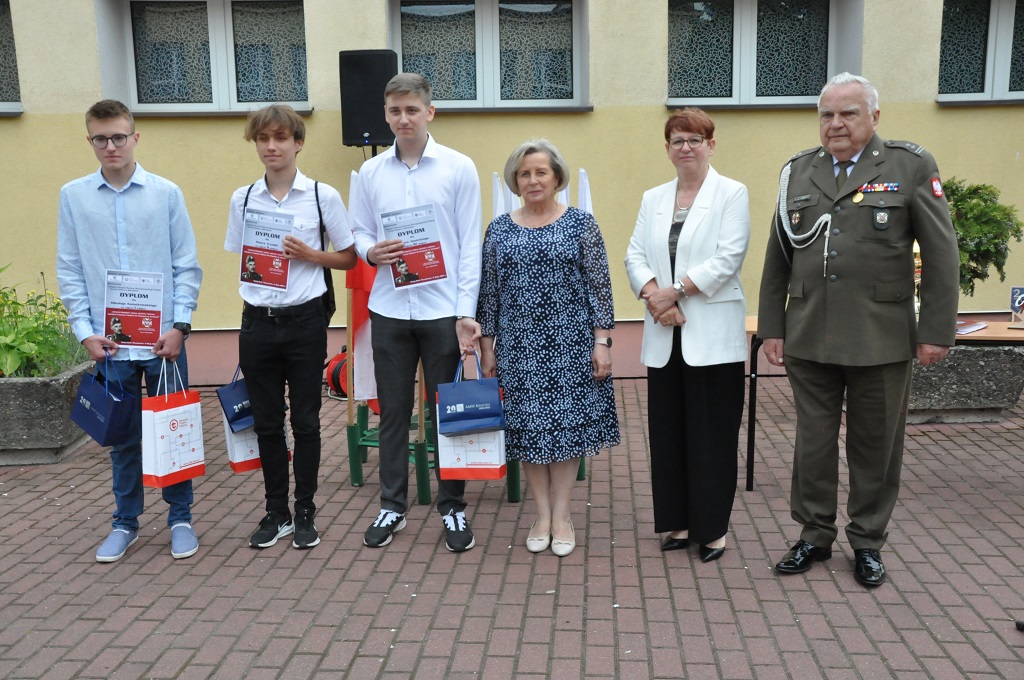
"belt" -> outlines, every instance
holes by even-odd
[[[301,316],[315,312],[322,311],[322,302],[320,298],[315,298],[298,305],[283,307],[266,307],[256,306],[244,301],[243,310],[243,316],[249,316],[259,318],[266,318]]]

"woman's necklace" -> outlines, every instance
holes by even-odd
[[[539,222],[535,224],[526,224],[527,212],[524,207],[521,213],[523,221],[523,226],[530,228],[538,228],[549,224],[553,215],[558,211],[559,205],[556,203],[555,207],[542,215]]]
[[[692,206],[692,200],[689,207],[682,207],[677,197],[676,205],[677,209],[674,215],[674,222],[681,223],[685,221],[688,215],[689,211]]]

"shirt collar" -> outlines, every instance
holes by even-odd
[[[296,167],[296,174],[291,187],[291,191],[306,191],[310,189],[312,182]],[[257,194],[262,193],[269,193],[266,181],[266,174],[255,183],[252,191]]]
[[[849,159],[849,163],[854,166],[859,160],[865,149],[862,149]],[[838,165],[839,161],[833,156],[833,167]]]
[[[437,158],[439,145],[428,131],[428,138],[420,159],[421,163],[423,158]],[[398,151],[397,143],[393,143],[386,153],[393,157],[398,162],[402,162],[398,156],[397,149]]]
[[[149,173],[142,168],[142,166],[137,161],[135,169],[131,177],[121,190],[122,191],[134,183],[143,186],[148,182],[149,177]],[[111,186],[103,176],[101,166],[92,176],[92,181],[94,188],[98,190],[103,187],[107,187],[116,192],[118,190]]]

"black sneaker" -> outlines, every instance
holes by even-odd
[[[371,547],[384,547],[392,541],[393,534],[405,528],[406,522],[403,515],[393,511],[382,509],[373,524],[364,533],[364,545]]]
[[[292,546],[297,549],[306,549],[311,548],[319,544],[320,540],[317,528],[314,523],[315,510],[307,508],[297,509],[294,521],[294,535]]]
[[[456,512],[453,508],[448,514],[442,516],[446,537],[446,546],[449,551],[454,552],[462,552],[471,549],[475,544],[475,539],[469,526],[464,512],[460,511]]]
[[[268,512],[266,516],[261,520],[257,529],[250,537],[249,543],[252,548],[267,548],[273,546],[280,538],[294,533],[294,524],[289,516],[276,512]]]

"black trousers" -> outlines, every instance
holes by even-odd
[[[691,542],[706,544],[726,535],[735,496],[738,471],[738,440],[744,400],[744,363],[740,362],[702,366],[688,366],[681,357],[681,331],[676,328],[670,361],[663,368],[648,368],[648,415],[650,439],[653,504],[656,533],[688,530]]]
[[[380,460],[381,508],[404,514],[408,509],[410,423],[416,397],[415,388],[417,364],[422,360],[429,412],[433,414],[435,409],[437,384],[452,381],[461,354],[455,329],[456,319],[452,317],[430,320],[402,320],[371,313],[375,376],[380,407]],[[440,480],[440,468],[435,450],[435,473],[438,483],[437,510],[443,515],[451,510],[462,511],[467,507],[464,498],[465,480]],[[436,442],[436,418],[431,416],[431,430]]]
[[[322,400],[322,383],[327,341],[326,324],[321,301],[317,298],[302,305],[284,310],[281,316],[269,315],[266,308],[245,306],[239,337],[240,365],[246,381],[252,406],[264,478],[267,510],[289,515],[289,461],[284,429],[286,384],[294,439],[295,508],[315,509],[314,496],[317,491],[321,449],[320,412]]]

